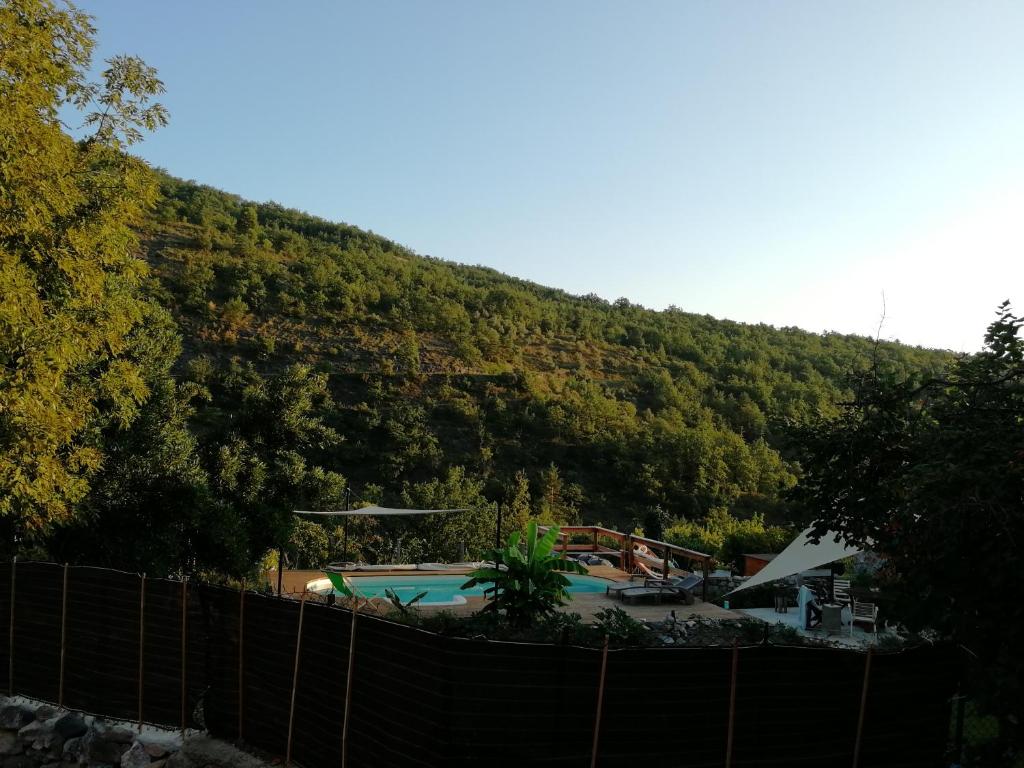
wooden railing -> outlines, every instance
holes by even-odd
[[[662,571],[664,578],[672,574],[670,562],[673,556],[698,562],[703,576],[702,589],[702,600],[706,601],[708,584],[711,569],[712,557],[705,553],[654,539],[629,534],[599,526],[561,526],[556,550],[564,554],[590,552],[601,555],[613,555],[619,558],[618,567],[629,574],[634,570],[635,550],[641,544],[649,550],[657,551],[662,562]],[[569,543],[572,536],[591,536],[591,541],[580,543]],[[601,538],[611,539],[620,545],[617,549],[605,545],[600,542]],[[546,531],[548,527],[542,527],[541,531]]]

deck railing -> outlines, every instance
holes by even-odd
[[[659,558],[662,562],[662,573],[667,578],[673,571],[670,560],[674,557],[683,558],[698,563],[703,577],[701,599],[706,602],[709,577],[713,558],[708,554],[659,540],[630,534],[596,525],[589,526],[560,526],[559,541],[555,549],[563,554],[590,552],[601,555],[611,555],[619,558],[618,567],[630,574],[635,568],[635,549],[641,545],[649,551],[653,550],[659,553]],[[620,545],[617,549],[602,545],[600,541],[602,537],[613,540]],[[590,541],[583,543],[571,543],[572,536],[590,536]],[[549,527],[541,527],[541,531],[547,531]]]

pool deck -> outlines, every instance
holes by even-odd
[[[668,601],[662,603],[626,604],[603,593],[576,593],[569,604],[559,609],[565,612],[579,613],[585,623],[593,622],[597,612],[610,607],[620,607],[637,620],[662,620],[673,610],[679,618],[686,618],[694,615],[714,619],[742,619],[742,614],[724,609],[712,603],[705,603],[697,598],[692,606]],[[283,590],[285,594],[296,598],[302,594],[308,582],[324,576],[320,570],[285,570],[283,578]],[[426,614],[444,611],[450,611],[459,614],[468,614],[479,610],[485,601],[483,597],[467,596],[465,605],[438,607],[419,606],[418,610]],[[594,566],[588,568],[589,575],[617,582],[629,580],[629,576],[617,568],[609,566]],[[360,576],[411,575],[408,570],[393,571],[348,572],[354,579]],[[420,571],[412,572],[418,575],[438,574],[457,575],[464,572],[447,570],[442,572]],[[276,590],[277,572],[267,572],[267,580]]]

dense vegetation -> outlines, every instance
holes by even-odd
[[[580,521],[657,528],[679,516],[699,521],[714,508],[745,518],[760,512],[774,522],[787,518],[779,496],[796,481],[797,468],[781,450],[781,426],[819,414],[834,415],[843,374],[880,360],[901,371],[937,368],[946,358],[943,354],[855,337],[731,323],[677,311],[653,312],[627,302],[572,296],[480,268],[457,265],[417,255],[381,237],[268,204],[255,205],[213,189],[162,176],[160,202],[144,227],[144,256],[153,268],[150,294],[173,313],[187,343],[176,370],[182,379],[218,391],[225,380],[242,374],[269,382],[292,374],[297,363],[321,375],[331,402],[323,416],[344,439],[322,447],[315,460],[343,472],[360,499],[406,504],[431,483],[448,482],[444,493],[432,492],[433,503],[482,504],[484,498],[511,506],[521,523],[530,512],[552,521]],[[199,403],[199,420],[216,423],[222,407]],[[470,549],[479,549],[487,538],[468,535]],[[416,535],[406,541],[406,554],[416,550]]]
[[[844,373],[881,363],[898,375],[941,368],[947,355],[858,337],[738,324],[680,311],[652,312],[627,301],[573,296],[479,268],[423,257],[374,234],[269,204],[259,204],[150,170],[124,150],[167,115],[149,100],[163,88],[152,70],[134,58],[112,58],[102,84],[86,82],[93,32],[86,16],[43,0],[19,0],[2,5],[2,148],[0,364],[0,514],[12,533],[52,556],[163,572],[186,569],[243,574],[288,536],[308,564],[330,556],[452,558],[490,545],[499,502],[510,528],[522,528],[528,520],[601,522],[725,549],[727,536],[775,536],[763,526],[788,520],[784,493],[796,483],[800,469],[782,441],[785,425],[837,415]],[[469,507],[471,512],[394,528],[353,525],[347,554],[318,526],[295,524],[290,509],[344,504],[348,490],[352,502]],[[58,116],[74,106],[83,109],[94,132],[74,141]]]
[[[1024,607],[1015,597],[1024,591],[1024,575],[1019,564],[1024,534],[1024,340],[1019,333],[1024,323],[1005,302],[985,337],[985,348],[977,355],[956,361],[939,377],[895,377],[884,371],[873,371],[858,380],[853,398],[838,417],[806,425],[800,430],[804,475],[796,496],[819,535],[838,530],[851,541],[885,555],[885,591],[901,621],[911,629],[929,628],[955,638],[976,670],[970,686],[982,706],[999,717],[1000,747],[1009,750],[1024,739]],[[1012,764],[1007,753],[991,764]]]

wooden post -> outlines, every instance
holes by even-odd
[[[13,677],[14,673],[15,621],[15,600],[16,592],[15,588],[16,576],[16,569],[17,555],[12,557],[11,572],[10,603],[9,630],[9,682],[8,693],[9,697],[14,695],[14,681]]]
[[[702,586],[702,602],[707,602],[708,598],[708,582],[710,577],[709,566],[709,561],[707,557],[702,560],[702,573],[703,577]]]
[[[728,718],[725,768],[731,768],[732,764],[734,733],[735,727],[735,711],[739,653],[738,646],[734,641],[732,663],[729,711]]]
[[[240,742],[243,738],[244,687],[244,627],[245,583],[243,580],[240,595],[239,618],[239,629],[238,652],[239,656],[238,673],[238,739]]]
[[[283,574],[284,570],[284,549],[282,545],[278,552],[278,573],[277,596],[282,597]]]
[[[670,550],[667,545],[664,550],[664,557],[662,578],[667,580],[670,576]]]
[[[293,677],[289,712],[286,757],[285,765],[291,767],[291,755],[295,704],[300,663],[304,608],[306,600],[306,591],[304,590],[301,596],[294,664]]]
[[[181,729],[183,738],[187,729],[187,612],[188,580],[186,576],[182,582],[182,591],[181,640],[181,676],[180,707]]]
[[[58,708],[63,708],[64,682],[66,647],[66,635],[67,601],[69,566],[65,562],[63,575],[62,598],[61,633],[58,697]]]
[[[346,682],[345,707],[343,722],[342,745],[342,768],[348,768],[348,737],[352,696],[354,666],[355,650],[356,628],[358,612],[358,602],[352,612],[350,639]]]
[[[866,654],[865,667],[859,715],[857,727],[852,766],[858,768],[860,758],[860,754],[867,703],[873,648],[869,647]]]
[[[603,696],[605,688],[607,664],[609,644],[609,637],[606,635],[603,642],[601,665],[596,710],[594,733],[590,768],[596,768],[599,744],[599,738],[602,715],[603,701]]]
[[[593,530],[593,552],[596,553],[599,551],[598,536],[598,529],[595,527]]]
[[[145,604],[146,574],[142,573],[140,581],[140,606],[139,629],[138,686],[137,700],[138,704],[138,726],[140,733],[143,726],[143,697],[144,663],[145,619]]]

